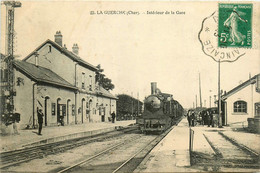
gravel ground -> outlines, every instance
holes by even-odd
[[[125,144],[125,145],[111,151],[91,161],[72,170],[71,172],[75,173],[80,172],[107,172],[112,172],[124,162],[132,156],[138,151],[144,147],[157,136],[151,135],[143,135],[142,137],[138,138],[135,139],[135,140]]]
[[[215,155],[211,155],[203,153],[197,152],[192,152],[192,156],[191,158],[192,164],[192,168],[199,170],[197,171],[201,171],[226,172],[256,172],[260,171],[259,168],[259,158],[253,157],[253,156],[234,145],[216,132],[209,132],[205,133],[205,135],[208,139],[210,143],[210,144],[216,153]]]
[[[107,139],[97,142],[88,144],[68,151],[54,155],[49,155],[40,159],[36,159],[16,166],[11,167],[4,171],[9,172],[38,172],[36,173],[45,172],[56,172],[61,169],[72,165],[93,155],[105,149],[122,142],[128,139],[133,137],[138,138],[140,137],[140,134],[136,134],[132,133],[134,134],[128,134],[121,136]]]

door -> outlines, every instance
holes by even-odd
[[[101,122],[105,122],[105,107],[100,109],[101,111]]]
[[[62,124],[63,126],[64,124],[64,119],[66,115],[66,104],[58,104],[57,111],[57,122]]]

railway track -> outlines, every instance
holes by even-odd
[[[173,128],[171,128],[159,136],[151,135],[140,135],[140,137],[135,137],[109,148],[108,148],[69,167],[59,170],[58,173],[73,172],[110,172],[114,173],[119,172],[133,172],[134,170],[141,162],[145,157],[169,132]],[[123,151],[125,153],[122,155]]]
[[[5,169],[9,167],[13,166],[39,158],[40,158],[44,157],[48,155],[60,153],[80,146],[95,142],[122,135],[137,130],[137,126],[132,126],[130,127],[118,129],[114,131],[108,132],[105,133],[92,136],[79,138],[63,141],[52,143],[42,145],[33,147],[30,147],[22,149],[6,152],[0,153],[0,169]]]
[[[209,166],[212,165],[216,167],[243,168],[260,168],[259,163],[259,156],[255,153],[242,147],[234,141],[233,141],[228,138],[221,132],[208,132],[203,134],[206,139],[215,153],[214,157],[210,158],[203,158],[198,162],[197,160],[197,165],[205,165]]]

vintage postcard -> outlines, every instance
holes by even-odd
[[[260,3],[256,1],[125,1],[50,0],[46,1],[34,0],[1,1],[1,30],[0,129],[0,172],[157,172],[259,172],[260,130]]]

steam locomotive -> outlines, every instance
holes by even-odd
[[[181,104],[177,101],[173,99],[171,94],[163,93],[157,88],[157,84],[153,81],[151,84],[151,95],[145,98],[144,103],[144,110],[143,114],[139,117],[137,117],[136,122],[139,126],[141,131],[144,133],[154,132],[155,133],[160,133],[166,130],[173,125],[183,116],[184,110]]]

